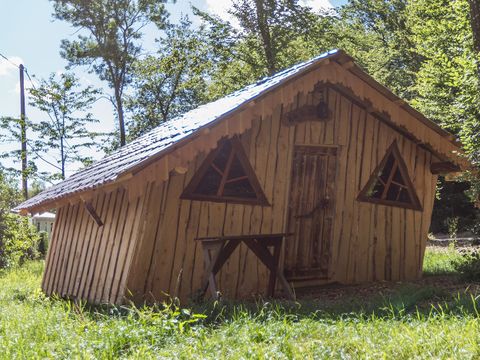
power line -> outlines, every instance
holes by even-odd
[[[59,169],[59,167],[49,161],[45,159],[28,143],[30,150],[34,152],[39,159],[43,161],[49,165]],[[36,90],[36,87],[29,73],[27,68],[23,67],[23,69],[32,87],[32,88]],[[0,57],[7,61],[9,63],[13,66],[19,69],[21,69],[20,65],[18,65],[13,62],[4,55],[4,54],[0,53]],[[52,122],[55,127],[55,122],[49,112],[47,112],[47,114]],[[67,143],[66,144],[71,150],[71,146]]]
[[[32,151],[36,154],[39,159],[52,166],[58,169],[59,167],[53,164],[39,155],[39,153],[35,150],[33,148],[30,144],[28,144]],[[37,90],[35,84],[26,67],[22,67],[31,85],[34,90]],[[18,65],[14,63],[4,55],[5,54],[0,53],[0,56],[12,65],[17,68],[20,69],[20,65]],[[76,156],[77,153],[65,138],[65,144],[69,151],[73,152]],[[54,127],[58,127],[56,122],[53,118],[49,111],[45,111],[50,119],[51,122]],[[61,130],[59,129],[57,128],[57,130]]]
[[[1,53],[0,52],[0,57],[1,57],[11,64],[12,65],[17,68],[20,68],[20,66],[14,63],[4,55]]]

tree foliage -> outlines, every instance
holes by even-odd
[[[208,73],[211,68],[211,63],[208,50],[203,42],[204,38],[203,28],[193,29],[190,21],[185,18],[177,25],[167,25],[165,32],[165,36],[158,40],[158,52],[136,62],[133,71],[133,94],[127,99],[127,107],[131,114],[131,119],[128,125],[129,137],[134,138],[139,136],[166,121],[197,106],[206,100],[206,93]]]
[[[21,130],[22,132],[22,121],[26,126],[27,132],[30,136],[33,129],[32,122],[28,119],[23,119],[6,116],[4,117],[0,117],[0,140],[3,145],[8,145],[0,154],[0,159],[8,159],[15,165],[21,163],[22,155],[21,145],[22,139]],[[38,168],[36,163],[32,157],[29,157],[27,165],[26,174],[27,178],[31,178],[38,175]],[[3,172],[7,173],[15,177],[22,177],[22,170],[14,166],[6,166],[2,164],[0,166]],[[26,151],[33,151],[30,146]]]
[[[238,89],[263,77],[272,74],[292,65],[297,62],[310,58],[333,47],[335,35],[333,31],[333,18],[331,14],[325,13],[316,14],[308,7],[301,5],[299,1],[289,0],[276,1],[266,0],[243,0],[235,3],[229,12],[234,18],[235,22],[224,20],[217,16],[195,9],[195,13],[206,26],[206,37],[205,42],[209,47],[213,61],[214,67],[209,88],[209,98],[216,98]]]
[[[142,30],[149,24],[154,24],[161,28],[165,25],[167,13],[164,6],[165,0],[98,0],[94,1],[82,0],[52,0],[54,5],[54,18],[69,22],[72,26],[80,31],[77,40],[63,39],[61,46],[61,55],[69,62],[70,66],[83,65],[89,66],[90,71],[95,72],[101,80],[107,81],[114,93],[112,100],[118,118],[119,140],[121,147],[126,143],[124,112],[124,89],[131,81],[131,76],[134,62],[141,54],[142,46],[139,41],[142,36]]]
[[[11,209],[22,200],[22,195],[18,188],[18,186],[11,176],[7,175],[3,170],[0,170],[0,268],[5,268],[17,265],[23,260],[30,258],[35,258],[37,255],[36,248],[39,238],[37,232],[29,222],[28,218],[11,213]]]
[[[91,86],[82,89],[78,79],[72,73],[63,73],[58,76],[52,73],[47,80],[41,80],[39,86],[30,90],[31,100],[30,105],[37,108],[47,115],[45,120],[33,122],[32,127],[38,137],[33,143],[34,153],[38,157],[47,152],[55,156],[55,161],[50,163],[58,172],[53,174],[53,178],[66,179],[66,165],[73,162],[91,163],[91,158],[85,150],[96,147],[96,138],[101,134],[87,130],[88,126],[98,122],[89,111],[101,92]]]
[[[337,27],[340,38],[339,47],[343,48],[361,63],[373,77],[387,86],[401,97],[408,100],[414,98],[416,94],[413,90],[416,74],[422,61],[421,57],[415,48],[411,24],[415,21],[411,16],[409,9],[410,0],[387,0],[383,1],[369,0],[350,0],[340,11],[340,16]]]

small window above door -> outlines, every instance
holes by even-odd
[[[232,138],[221,142],[217,148],[211,152],[202,164],[180,197],[186,199],[223,202],[255,204],[267,206],[269,204],[253,169],[249,162],[239,138]]]
[[[416,210],[422,210],[422,208],[412,182],[410,179],[407,168],[398,148],[397,143],[393,142],[383,159],[374,171],[366,185],[360,193],[357,199],[360,201],[365,201],[379,204],[409,208]]]

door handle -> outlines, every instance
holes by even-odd
[[[316,211],[321,210],[327,209],[330,205],[330,198],[327,196],[325,196],[325,197],[321,199],[313,209],[309,212],[305,214],[293,216],[297,219],[300,218],[308,218],[313,216]]]

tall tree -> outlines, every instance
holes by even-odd
[[[297,0],[242,0],[234,3],[229,11],[238,25],[194,8],[194,13],[199,16],[207,27],[207,36],[205,41],[211,49],[216,69],[212,75],[212,85],[210,89],[210,96],[214,98],[242,87],[264,76],[271,75],[295,63],[309,58],[331,48],[335,38],[332,32],[333,15],[326,13],[314,13],[311,8],[304,6]]]
[[[54,174],[53,178],[65,179],[67,164],[78,161],[85,163],[91,162],[91,157],[86,154],[85,149],[96,147],[95,138],[100,134],[87,130],[88,126],[98,122],[89,111],[99,95],[99,90],[92,87],[81,88],[77,78],[72,74],[65,73],[57,77],[54,73],[46,80],[40,82],[39,86],[30,90],[31,98],[30,104],[48,115],[48,119],[34,123],[33,128],[37,134],[37,138],[34,142],[35,154],[48,154],[54,157],[55,161],[50,163],[58,172]]]
[[[132,86],[134,90],[133,94],[127,98],[127,108],[132,114],[129,124],[129,137],[134,138],[168,120],[197,106],[206,100],[206,93],[208,73],[211,63],[208,50],[203,41],[204,37],[202,28],[193,29],[191,23],[188,19],[182,19],[178,25],[171,25],[167,26],[164,37],[158,40],[159,46],[157,54],[149,56],[137,62],[134,67]]]
[[[238,21],[241,27],[240,33],[243,38],[250,38],[251,41],[255,40],[259,49],[256,51],[261,52],[268,76],[278,71],[282,68],[281,57],[282,52],[286,50],[294,38],[307,34],[312,24],[310,17],[311,13],[311,9],[301,5],[298,0],[242,0],[234,2],[230,12]]]
[[[476,136],[472,131],[476,128],[476,105],[479,99],[478,88],[478,80],[476,74],[476,58],[469,16],[469,5],[467,0],[462,0],[446,3],[442,0],[415,0],[409,7],[411,29],[414,34],[414,42],[415,50],[422,56],[423,60],[417,71],[415,83],[415,91],[417,95],[411,103],[426,115],[460,136],[468,151],[472,153],[477,146],[472,142]]]
[[[67,39],[62,40],[61,49],[61,54],[71,65],[86,65],[103,80],[107,81],[114,93],[112,100],[118,118],[119,140],[121,146],[125,145],[126,139],[124,113],[124,90],[131,80],[132,65],[141,52],[142,47],[139,41],[142,36],[142,29],[150,23],[155,23],[160,29],[165,26],[167,14],[164,5],[167,0],[51,0],[54,4],[54,18],[68,22],[81,31],[77,40],[71,41]]]
[[[411,25],[414,21],[411,17],[409,4],[413,1],[405,0],[387,0],[383,1],[371,0],[350,0],[339,12],[340,18],[337,31],[339,39],[338,46],[344,48],[362,64],[371,75],[394,91],[398,95],[407,100],[413,99],[416,95],[414,88],[416,76],[423,59],[416,49]]]
[[[9,145],[0,154],[0,159],[6,159],[14,165],[22,163],[22,150],[19,148],[22,141],[22,130],[25,125],[30,133],[33,131],[33,127],[28,118],[23,120],[22,119],[6,116],[8,117],[0,117],[0,140],[3,145]],[[29,179],[36,175],[38,170],[36,164],[30,156],[25,172],[12,166],[8,166],[0,165],[0,171],[6,174],[6,176],[16,178],[25,176]],[[30,142],[26,142],[30,146],[29,151],[32,151]]]

